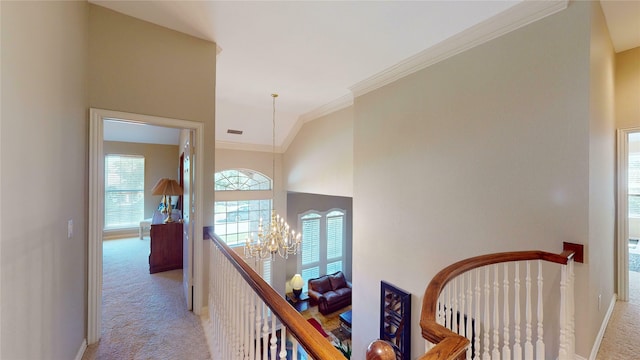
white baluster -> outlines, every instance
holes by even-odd
[[[226,279],[225,310],[226,314],[225,321],[225,329],[226,327],[225,336],[226,356],[230,359],[234,359],[235,351],[234,341],[235,339],[234,326],[235,322],[234,320],[235,314],[233,306],[234,304],[231,294],[235,294],[233,288],[234,284],[232,279],[233,271],[232,267],[229,261],[226,261],[227,274]]]
[[[437,314],[436,322],[439,324],[444,326],[445,322],[445,309],[444,300],[445,302],[444,289],[440,294],[439,296]]]
[[[240,295],[239,299],[236,295],[235,304],[235,308],[237,313],[236,318],[239,322],[235,325],[237,337],[237,343],[236,358],[239,360],[244,360],[244,321],[243,321],[245,309],[244,306],[243,291],[243,287],[244,282],[241,278],[238,272],[234,272],[234,280],[238,292],[236,293]]]
[[[499,343],[500,345],[499,329],[500,325],[499,320],[499,269],[497,263],[494,267],[493,300],[494,307],[493,310],[494,317],[493,328],[493,343],[492,360],[500,360]]]
[[[249,347],[248,356],[249,360],[255,360],[255,329],[256,297],[255,293],[252,289],[249,294],[249,312],[247,321],[249,326],[248,337],[248,349]]]
[[[566,308],[567,294],[567,266],[562,264],[561,269],[560,294],[560,312],[559,316],[560,328],[560,340],[558,356],[559,360],[567,360],[567,312]]]
[[[457,317],[458,311],[458,278],[454,278],[452,282],[453,282],[453,293],[452,314],[451,329],[453,333],[459,334]]]
[[[220,309],[221,311],[219,315],[220,320],[220,345],[221,355],[227,357],[226,350],[226,323],[228,312],[226,306],[227,306],[226,299],[227,299],[226,294],[230,290],[226,288],[227,284],[227,280],[226,277],[222,277],[221,280],[221,289],[222,293],[220,297]],[[223,262],[221,272],[226,276],[227,272],[227,266],[226,262]]]
[[[503,268],[504,273],[503,276],[503,337],[502,360],[511,360],[510,339],[510,331],[509,324],[510,326],[509,305],[509,294],[508,263],[504,263]]]
[[[575,263],[572,257],[569,261],[569,269],[570,279],[568,288],[570,296],[568,305],[569,321],[568,325],[569,329],[569,350],[568,356],[571,360],[575,358],[575,287],[575,278],[574,267]]]
[[[473,311],[472,313],[473,300],[472,281],[471,272],[468,272],[467,275],[468,280],[467,287],[467,310],[465,315],[466,319],[466,328],[465,332],[466,336],[470,341],[470,345],[467,351],[467,359],[472,360],[472,346],[471,346],[473,339],[472,333],[473,333],[472,329],[473,315],[472,317]]]
[[[268,340],[269,336],[268,315],[268,311],[267,306],[263,301],[262,306],[263,325],[262,330],[263,330],[262,335],[263,356],[262,359],[268,359],[268,353],[269,345]]]
[[[520,303],[521,299],[520,294],[520,280],[519,263],[517,260],[514,264],[515,269],[514,282],[514,326],[515,328],[514,335],[515,338],[513,360],[521,360],[522,358],[521,338],[520,307]]]
[[[220,271],[221,275],[220,280],[220,286],[219,307],[220,311],[218,315],[218,319],[219,323],[218,327],[219,329],[217,334],[219,334],[219,346],[221,356],[226,356],[226,346],[225,335],[223,335],[226,331],[225,327],[226,313],[226,292],[229,291],[226,287],[226,280],[224,276],[226,273],[226,263],[222,262]]]
[[[271,337],[270,341],[271,345],[270,347],[271,353],[270,352],[271,358],[272,359],[276,359],[277,345],[276,323],[276,318],[275,314],[271,311]]]
[[[543,339],[544,334],[543,331],[543,286],[542,265],[542,261],[538,259],[538,289],[537,320],[537,330],[536,353],[536,360],[544,360],[545,356],[545,345]]]
[[[256,337],[255,346],[256,347],[254,356],[255,360],[260,359],[260,338],[261,340],[260,331],[261,331],[260,326],[262,322],[262,301],[256,293],[255,297],[256,303],[255,326],[255,339]]]
[[[480,269],[475,269],[476,280],[475,281],[475,307],[473,327],[474,343],[474,360],[480,360],[480,338],[479,333],[480,309],[481,292],[480,285]]]
[[[287,341],[286,328],[283,324],[281,327],[280,349],[279,357],[282,360],[286,359],[287,354],[286,345]]]
[[[465,278],[464,273],[456,278],[459,279],[460,287],[459,297],[460,299],[459,309],[457,313],[458,334],[465,335],[464,312],[466,308],[466,303]]]
[[[245,301],[244,322],[245,333],[244,356],[243,360],[252,360],[250,356],[252,344],[252,334],[251,330],[253,322],[253,311],[251,307],[252,306],[251,302],[253,297],[253,289],[245,283]]]
[[[292,347],[292,358],[293,360],[297,360],[298,358],[298,342],[296,338],[295,337],[291,337]]]
[[[483,360],[491,360],[490,349],[490,334],[491,330],[490,315],[490,286],[489,282],[490,274],[490,267],[486,265],[483,269],[485,274],[484,295],[484,323],[485,327],[483,335]]]
[[[533,360],[532,328],[532,309],[531,302],[532,298],[531,291],[531,276],[530,261],[526,261],[526,276],[525,280],[526,292],[525,305],[526,337],[524,349],[525,353],[525,360]]]
[[[451,315],[452,311],[452,305],[451,296],[452,288],[452,284],[450,283],[446,288],[446,292],[445,313],[445,327],[447,327],[450,331],[453,327],[452,326],[452,319]]]

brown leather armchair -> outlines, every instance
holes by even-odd
[[[337,273],[322,276],[318,278],[308,280],[308,293],[311,305],[318,304],[319,312],[323,314],[327,314],[338,310],[346,306],[351,305],[352,299],[352,287],[351,283],[347,281],[342,271],[335,272]]]

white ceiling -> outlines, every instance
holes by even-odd
[[[352,92],[359,93],[441,59],[564,8],[566,0],[545,2],[512,0],[490,1],[220,1],[129,1],[91,0],[91,2],[125,14],[217,43],[220,52],[217,59],[216,112],[216,142],[224,147],[270,150],[272,139],[272,92],[280,95],[276,101],[276,144],[285,149],[302,124],[335,109],[349,105],[352,100]],[[605,1],[603,7],[616,51],[621,51],[640,45],[640,1]],[[227,129],[244,130],[244,135],[227,135]]]
[[[103,140],[108,141],[134,142],[139,143],[161,144],[170,145],[179,145],[180,129],[163,127],[131,122],[126,122],[119,120],[110,120],[104,119]]]

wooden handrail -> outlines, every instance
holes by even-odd
[[[205,238],[211,239],[213,242],[237,270],[249,285],[268,306],[281,322],[298,341],[299,343],[312,358],[320,360],[332,360],[344,358],[343,354],[330,343],[310,324],[279,294],[268,284],[246,263],[242,257],[233,250],[223,241],[209,228],[204,228]]]
[[[488,265],[512,261],[543,260],[560,264],[567,264],[569,260],[575,257],[577,261],[582,262],[583,256],[583,246],[578,244],[564,243],[564,252],[557,254],[541,251],[531,251],[507,252],[483,255],[462,260],[446,267],[434,276],[425,291],[422,307],[420,323],[423,338],[436,345],[419,360],[452,359],[465,359],[465,351],[469,345],[468,339],[451,331],[436,322],[437,307],[440,294],[449,281],[470,270]]]

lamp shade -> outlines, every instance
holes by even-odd
[[[304,283],[303,279],[300,274],[296,274],[292,277],[291,281],[291,285],[292,289],[297,290],[302,289]]]
[[[183,190],[176,180],[165,178],[161,178],[154,186],[152,189],[152,195],[171,195],[169,196],[183,195]]]

